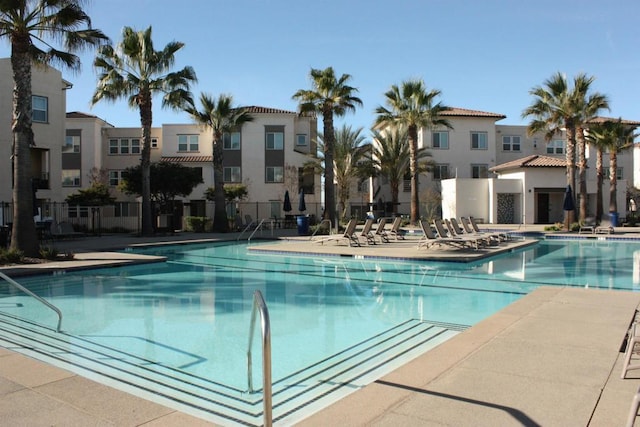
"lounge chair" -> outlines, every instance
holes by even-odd
[[[436,236],[428,222],[423,220],[419,220],[419,224],[421,228],[423,233],[423,237],[418,241],[417,249],[423,248],[429,248],[432,246],[445,244],[454,247],[458,248],[466,246],[466,243],[464,243],[459,239],[454,239],[447,237]]]
[[[625,379],[627,371],[640,369],[640,364],[636,358],[635,364],[632,364],[632,358],[635,353],[636,357],[640,352],[640,325],[637,323],[633,323],[627,334],[627,341],[626,345],[625,358],[623,363],[623,367],[621,375],[621,379]]]
[[[362,237],[366,242],[368,244],[370,244],[375,245],[375,238],[372,232],[373,219],[370,218],[366,220],[362,230],[357,236],[358,240]]]
[[[390,229],[387,234],[389,235],[387,236],[392,236],[397,240],[404,240],[404,234],[405,234],[404,230],[400,229],[401,224],[403,219],[399,216],[397,216],[394,220]]]
[[[454,228],[450,219],[444,219],[443,222],[450,238],[454,238],[463,239],[467,240],[471,242],[475,241],[476,249],[481,245],[488,245],[489,241],[486,236],[474,235],[470,235],[461,233],[457,233],[456,229]]]
[[[591,217],[586,217],[585,220],[584,224],[581,225],[579,229],[579,234],[588,233],[595,233],[596,223],[596,222],[595,218]]]
[[[64,222],[56,223],[54,220],[51,224],[51,237],[54,239],[59,239],[79,237],[84,237],[85,235],[84,233],[75,231],[72,224],[68,222]]]
[[[482,232],[479,228],[477,223],[474,217],[470,216],[468,219],[474,231],[478,233],[482,233]],[[496,235],[503,241],[512,239],[511,238],[511,236],[507,233],[499,232],[495,232],[497,233],[491,233]]]
[[[499,243],[504,240],[500,237],[500,233],[483,232],[483,231],[476,232],[473,228],[471,224],[469,219],[461,216],[461,222],[464,230],[466,234],[486,238],[488,244],[495,243]],[[450,221],[452,221],[452,225],[458,224],[457,220],[454,218]]]
[[[460,247],[465,247],[469,248],[471,247],[477,250],[482,242],[482,238],[472,237],[466,237],[449,235],[449,234],[445,229],[443,222],[439,219],[435,219],[433,222],[437,232],[440,239],[444,239],[448,240],[451,244],[455,244]]]
[[[354,218],[348,222],[348,223],[343,234],[338,234],[332,235],[313,241],[315,243],[319,243],[323,244],[330,241],[341,241],[347,239],[349,246],[352,246],[352,243],[357,246],[361,246],[358,238],[355,234],[357,222]]]
[[[387,232],[385,228],[387,221],[388,221],[386,217],[384,217],[379,220],[376,230],[373,237],[379,239],[380,243],[384,243],[382,242],[388,243],[389,241],[389,237]]]
[[[597,234],[614,234],[614,229],[609,220],[602,220],[600,224],[596,228],[595,226],[594,233]]]

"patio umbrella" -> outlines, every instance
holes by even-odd
[[[290,212],[292,209],[292,207],[288,190],[287,190],[284,195],[283,210],[285,212]]]
[[[301,189],[300,191],[299,198],[299,204],[298,209],[301,213],[302,212],[306,211],[306,205],[305,201],[304,190]]]
[[[573,197],[572,190],[570,185],[567,185],[565,192],[563,203],[563,210],[566,211],[574,211],[575,209],[574,199]]]

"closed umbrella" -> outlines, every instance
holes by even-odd
[[[292,207],[288,190],[287,190],[284,195],[283,210],[285,212],[290,212],[292,209]]]
[[[301,213],[302,212],[306,211],[306,205],[305,201],[304,190],[301,189],[300,191],[299,198],[299,204],[298,209]]]
[[[565,192],[563,204],[563,210],[566,211],[574,211],[575,209],[574,199],[573,197],[572,190],[570,185],[567,185]]]

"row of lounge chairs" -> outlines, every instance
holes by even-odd
[[[401,221],[401,217],[396,217],[393,221],[390,229],[385,229],[388,222],[388,218],[381,218],[378,223],[375,230],[373,230],[374,219],[367,219],[361,231],[356,233],[357,220],[351,219],[348,223],[343,234],[339,234],[331,235],[313,241],[321,244],[332,241],[347,241],[350,246],[361,246],[361,242],[370,245],[374,245],[378,243],[387,243],[392,239],[399,240],[404,239],[404,232],[400,229]]]
[[[431,247],[435,245],[446,245],[458,248],[469,248],[477,250],[482,247],[499,244],[499,243],[509,239],[508,233],[501,233],[485,232],[481,231],[473,217],[465,218],[461,218],[462,228],[455,218],[442,220],[438,219],[433,221],[435,232],[427,221],[420,221],[420,225],[424,236],[418,243],[418,249]]]

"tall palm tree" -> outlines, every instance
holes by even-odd
[[[609,109],[608,100],[606,96],[597,92],[593,93],[589,93],[591,85],[596,78],[580,73],[574,79],[574,90],[573,90],[575,106],[577,113],[575,124],[576,126],[576,142],[578,149],[578,170],[579,192],[580,196],[579,205],[579,219],[583,222],[587,215],[587,205],[588,197],[586,181],[587,181],[586,174],[587,167],[585,130],[588,126],[589,121],[593,119],[604,109]]]
[[[601,147],[609,150],[609,172],[610,190],[609,213],[618,212],[617,203],[617,154],[633,146],[634,138],[638,135],[634,134],[635,127],[624,124],[621,119],[615,121],[609,120],[596,124],[589,127],[589,140],[594,141],[599,148]]]
[[[347,205],[346,203],[350,196],[350,188],[354,178],[361,178],[365,177],[367,155],[370,153],[370,145],[366,140],[365,136],[361,135],[363,128],[352,130],[351,126],[344,125],[336,131],[334,159],[334,174],[338,192],[338,204],[340,207],[342,217],[345,218],[347,214]]]
[[[13,120],[12,124],[13,140],[12,152],[13,164],[13,219],[11,248],[22,251],[26,255],[35,257],[38,253],[38,244],[33,214],[30,147],[35,146],[34,135],[32,129],[32,103],[31,68],[33,64],[44,65],[60,65],[73,70],[80,70],[80,61],[74,52],[109,40],[101,31],[91,28],[91,19],[83,10],[81,1],[59,0],[40,1],[36,0],[0,0],[0,39],[7,39],[11,46],[11,60],[14,86],[13,97]],[[63,41],[64,50],[58,50],[48,40]]]
[[[401,83],[401,85],[392,85],[390,90],[385,93],[385,101],[388,108],[380,106],[375,110],[377,115],[376,126],[403,126],[407,128],[410,152],[411,204],[411,213],[410,218],[411,224],[415,225],[420,218],[419,207],[419,183],[418,150],[418,130],[422,128],[431,129],[439,126],[452,127],[448,120],[442,118],[440,114],[449,108],[434,100],[442,94],[439,90],[427,90],[423,80],[409,80]]]
[[[347,83],[351,80],[350,74],[342,74],[338,79],[332,67],[322,70],[312,68],[310,72],[312,89],[300,89],[291,97],[299,103],[298,109],[301,114],[310,113],[315,113],[322,116],[323,120],[324,151],[325,164],[330,165],[334,163],[334,151],[335,135],[333,122],[335,117],[340,117],[362,105],[362,100],[354,95],[359,91]],[[325,167],[325,208],[323,219],[327,219],[334,223],[336,219],[336,203],[334,183],[334,169],[330,167]]]
[[[224,189],[223,156],[223,133],[240,129],[244,123],[253,121],[253,117],[243,108],[234,108],[232,95],[221,95],[217,98],[205,93],[201,93],[200,98],[201,109],[199,111],[192,103],[184,109],[198,123],[212,129],[212,144],[214,179],[214,197],[215,205],[213,225],[213,230],[217,232],[225,232],[229,231],[228,219],[225,207],[226,201]]]
[[[409,168],[411,157],[407,129],[402,127],[395,127],[387,130],[383,133],[376,130],[372,130],[374,143],[372,157],[374,165],[380,175],[386,177],[389,183],[393,208],[393,213],[396,214],[399,201],[399,196],[400,186]],[[427,169],[427,163],[422,161],[431,156],[425,147],[418,149],[417,154],[419,170],[424,171]]]
[[[566,133],[566,155],[567,183],[575,189],[576,178],[575,180],[576,158],[575,154],[577,133],[581,128],[579,154],[580,190],[576,193],[580,194],[580,220],[583,221],[586,215],[587,192],[586,187],[586,162],[583,133],[585,123],[596,115],[599,110],[608,108],[607,98],[599,93],[589,94],[590,86],[594,79],[581,73],[574,77],[573,87],[570,87],[568,80],[562,73],[558,72],[544,82],[544,86],[536,86],[529,92],[534,98],[533,103],[523,111],[522,118],[532,117],[532,120],[528,126],[529,135],[539,132],[544,132],[545,139],[549,140],[564,129]]]
[[[188,66],[176,72],[170,71],[175,62],[175,53],[185,45],[180,42],[171,42],[159,51],[154,50],[151,26],[140,32],[126,26],[122,32],[122,39],[115,48],[110,45],[102,46],[98,51],[94,64],[99,73],[98,82],[91,101],[93,105],[102,100],[115,101],[121,98],[126,98],[130,107],[139,111],[142,130],[142,149],[141,158],[142,180],[142,235],[147,236],[153,234],[150,184],[150,170],[152,107],[153,95],[162,94],[162,106],[177,109],[183,108],[186,102],[193,102],[189,89],[191,83],[196,81],[195,71]]]

